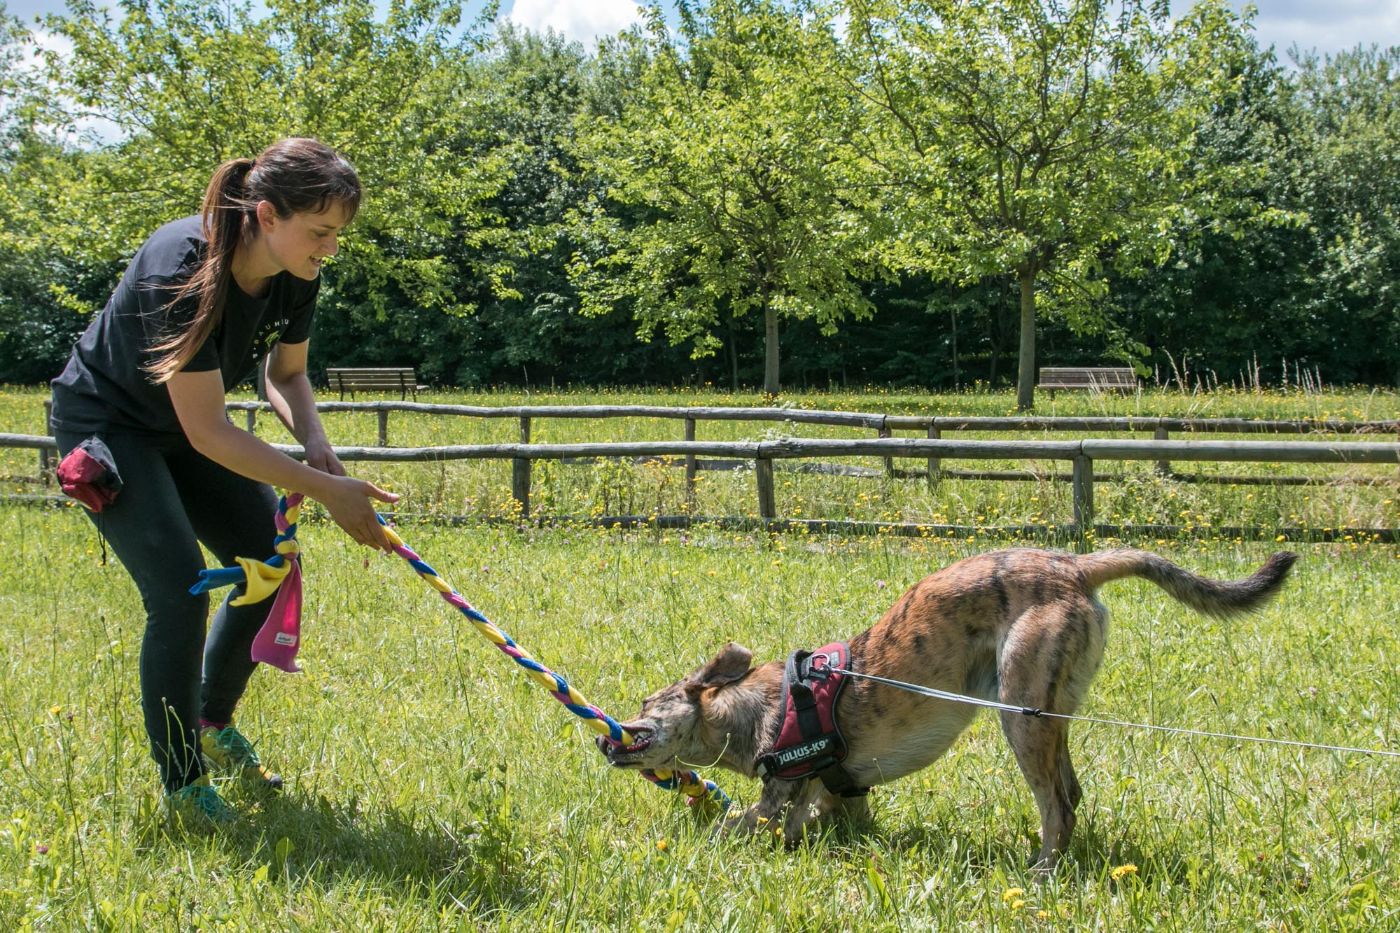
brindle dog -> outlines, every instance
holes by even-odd
[[[1109,581],[1132,576],[1146,578],[1184,604],[1207,615],[1225,617],[1258,609],[1279,591],[1297,555],[1276,552],[1254,575],[1233,583],[1202,578],[1155,554],[1126,548],[1079,556],[1037,549],[1008,549],[966,559],[930,575],[907,591],[873,627],[849,641],[854,671],[1053,713],[1075,714],[1101,662],[1109,615],[1095,591]],[[667,770],[713,763],[753,777],[756,759],[776,740],[782,711],[782,660],[753,667],[751,651],[731,642],[713,660],[643,701],[640,717],[623,725],[637,741],[620,748],[601,738],[598,745],[614,767]],[[850,751],[843,764],[859,787],[883,784],[926,767],[945,752],[976,715],[977,706],[927,697],[853,677],[840,697],[836,711]],[[1069,756],[1066,720],[1001,712],[1001,725],[1039,807],[1042,845],[1033,865],[1048,872],[1068,845],[1082,792]],[[865,817],[866,797],[835,797],[817,777],[798,781],[769,780],[756,804],[726,820],[724,831],[779,827],[790,846],[825,817]]]

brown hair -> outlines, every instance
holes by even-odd
[[[205,257],[187,281],[176,287],[170,305],[194,295],[198,305],[189,325],[153,346],[156,358],[144,367],[160,385],[186,365],[220,322],[231,278],[232,259],[236,246],[257,237],[256,208],[261,201],[268,201],[282,219],[295,213],[318,212],[339,203],[352,218],[358,208],[362,191],[356,171],[348,161],[333,149],[310,138],[286,138],[273,143],[255,159],[234,159],[221,164],[210,179],[202,204],[202,231],[208,243]]]

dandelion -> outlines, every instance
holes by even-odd
[[[1119,881],[1128,876],[1137,874],[1138,868],[1135,864],[1130,863],[1118,866],[1112,869],[1111,876],[1114,881]]]
[[[57,704],[49,708],[49,713],[53,716],[57,716],[61,714],[63,709],[62,705]]]
[[[1010,903],[1020,898],[1024,895],[1024,890],[1019,887],[1013,887],[1008,889],[1003,893],[1002,897],[1003,903]]]
[[[667,840],[663,838],[664,839],[659,839],[656,843],[656,848],[658,851],[665,852],[668,848],[668,844]]]

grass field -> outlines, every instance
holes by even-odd
[[[229,790],[245,817],[213,836],[170,829],[162,819],[137,703],[140,601],[121,567],[103,561],[93,527],[76,510],[0,506],[0,650],[0,929],[785,929],[1384,929],[1400,923],[1400,761],[1079,726],[1070,743],[1086,793],[1074,846],[1058,873],[1042,886],[1024,869],[1039,827],[1033,803],[993,719],[985,714],[947,757],[925,772],[874,791],[871,830],[827,836],[791,853],[762,840],[719,840],[675,795],[606,768],[583,727],[393,557],[364,558],[332,525],[310,520],[301,533],[308,569],[305,674],[258,673],[239,721],[290,782],[282,798],[261,803]],[[703,528],[688,533],[423,525],[403,525],[406,541],[520,644],[617,718],[631,717],[639,700],[737,638],[764,660],[862,630],[924,573],[990,546],[986,541],[750,535]],[[1295,547],[1304,556],[1278,604],[1228,624],[1196,617],[1144,582],[1112,583],[1102,594],[1114,615],[1109,650],[1084,714],[1253,735],[1400,750],[1400,548],[1341,541]],[[1200,573],[1233,578],[1253,570],[1273,546],[1209,539],[1146,544]],[[991,483],[949,484],[945,508],[973,522],[1006,494],[1003,515],[1029,515],[1031,492]],[[860,492],[915,496],[884,480],[823,494],[821,508],[859,518],[895,505],[859,500]],[[1317,400],[1240,396],[1210,413],[1292,416]],[[36,433],[37,393],[0,393],[2,430]],[[1396,396],[1347,396],[1345,418],[1395,418]],[[1210,489],[1201,509],[1209,521],[1232,516],[1250,490]],[[755,799],[758,783],[696,764],[741,803]],[[435,495],[433,482],[384,467],[384,479],[423,502]],[[497,496],[508,486],[503,469],[445,480]],[[1376,524],[1395,517],[1380,485],[1356,512]],[[878,392],[808,405],[877,411]],[[943,397],[892,401],[890,411],[956,402]],[[1320,490],[1280,490],[1276,510]],[[969,408],[1007,401],[969,395]],[[732,494],[710,487],[717,508]]]

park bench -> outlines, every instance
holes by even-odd
[[[328,367],[326,371],[331,389],[338,391],[342,400],[348,391],[353,401],[357,390],[371,392],[389,392],[398,391],[402,400],[410,395],[415,399],[418,390],[425,390],[427,386],[418,384],[414,367]]]
[[[1049,391],[1052,398],[1057,389],[1080,389],[1104,391],[1133,391],[1138,387],[1134,370],[1130,367],[1045,367],[1040,369],[1037,389]]]

